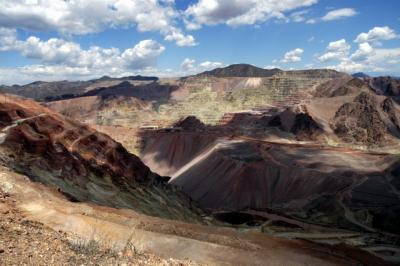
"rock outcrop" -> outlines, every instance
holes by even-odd
[[[333,79],[321,84],[316,88],[314,95],[316,97],[334,97],[343,96],[360,93],[363,89],[368,90],[370,89],[368,85],[362,80],[358,78],[354,78],[346,77],[347,78]]]
[[[265,122],[267,127],[276,127],[285,132],[291,133],[299,140],[314,140],[324,132],[321,127],[306,110],[306,112],[301,111],[300,109],[295,107],[296,108],[289,108],[282,112],[278,114],[272,116],[267,119],[262,118]]]
[[[189,116],[180,120],[174,124],[174,127],[181,128],[186,131],[202,131],[206,129],[206,128],[205,124],[200,121],[196,116]]]
[[[378,93],[383,94],[389,96],[400,96],[400,80],[392,77],[387,76],[385,77],[380,77],[368,78],[366,79],[369,83],[371,87],[375,89]]]
[[[336,135],[346,142],[371,145],[379,145],[385,143],[390,135],[395,137],[399,137],[399,113],[398,109],[390,98],[386,98],[380,104],[380,100],[374,95],[372,93],[362,92],[351,102],[344,103],[337,111],[332,122],[334,131]]]

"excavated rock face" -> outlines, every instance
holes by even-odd
[[[314,139],[324,132],[323,131],[316,121],[311,117],[309,113],[298,110],[291,108],[293,109],[288,109],[281,113],[277,115],[271,117],[267,122],[267,126],[272,127],[277,127],[286,132],[291,133],[295,135],[297,139],[302,140],[307,140]]]
[[[57,187],[70,198],[76,201],[94,201],[108,206],[130,208],[149,214],[163,217],[183,219],[197,219],[196,210],[192,212],[190,199],[166,183],[170,178],[160,176],[154,173],[136,156],[127,152],[123,146],[106,135],[98,132],[85,125],[63,117],[31,101],[10,98],[10,102],[6,104],[0,104],[0,118],[1,132],[0,159],[5,165],[23,173],[37,181]]]
[[[322,133],[322,129],[320,127],[311,116],[307,113],[300,113],[295,116],[293,125],[292,126],[290,132],[294,134],[300,139],[314,138],[318,135]]]
[[[186,131],[196,131],[200,130],[200,131],[205,129],[205,125],[195,116],[189,116],[181,120],[174,124],[174,127],[179,127]]]
[[[335,134],[347,142],[370,144],[377,144],[382,143],[385,139],[385,134],[388,132],[385,124],[382,120],[377,109],[377,103],[375,98],[370,94],[363,92],[356,97],[353,102],[343,104],[336,113],[334,119],[334,124],[333,126]]]

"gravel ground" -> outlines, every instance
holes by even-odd
[[[15,201],[7,194],[0,191],[0,265],[166,265],[198,265],[190,261],[181,261],[170,259],[163,259],[151,254],[139,254],[132,250],[125,250],[121,252],[117,252],[101,248],[95,241],[85,243],[77,241],[71,241],[71,237],[65,233],[53,231],[39,223],[26,220],[20,212],[15,207]]]

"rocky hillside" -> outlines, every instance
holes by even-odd
[[[371,145],[378,145],[386,142],[387,139],[392,137],[396,138],[400,138],[400,109],[392,99],[387,98],[382,101],[372,94],[366,92],[362,92],[351,102],[345,103],[338,109],[333,120],[333,127],[335,134],[346,142],[357,143],[361,143]]]
[[[372,88],[378,93],[383,94],[389,96],[393,96],[400,97],[400,80],[395,78],[390,77],[386,76],[388,77],[382,77],[366,78]]]
[[[344,96],[361,92],[363,90],[369,91],[370,89],[367,83],[360,79],[356,78],[345,77],[340,79],[333,79],[319,85],[316,89],[314,93],[314,97],[331,97]]]
[[[102,125],[133,127],[138,128],[142,126],[153,125],[161,127],[170,126],[181,118],[193,115],[200,119],[203,123],[214,125],[219,123],[227,113],[232,113],[244,110],[261,109],[273,105],[293,105],[308,97],[308,91],[313,89],[314,87],[335,77],[347,77],[346,74],[330,70],[304,70],[300,71],[280,71],[269,77],[245,77],[235,73],[239,77],[221,77],[210,75],[200,75],[179,79],[162,79],[156,82],[136,84],[127,81],[108,86],[104,86],[89,90],[79,98],[47,102],[49,107],[61,113],[68,115],[73,113],[73,118]],[[82,112],[71,112],[71,108],[75,110],[83,102],[87,102]],[[141,104],[126,104],[129,102],[141,102]],[[94,104],[90,107],[86,107],[89,102]],[[90,100],[86,97],[97,97]],[[250,71],[249,75],[257,75]],[[251,65],[248,69],[255,69]]]
[[[252,65],[246,64],[235,64],[222,68],[218,68],[210,71],[206,71],[199,74],[197,75],[200,76],[204,76],[227,77],[270,77],[282,71],[283,70],[277,69],[279,68],[269,69],[265,69],[256,67]]]
[[[198,210],[193,206],[189,198],[166,183],[169,178],[160,176],[154,173],[136,156],[127,152],[123,146],[106,135],[98,132],[86,125],[66,118],[29,100],[24,100],[14,97],[6,96],[7,101],[0,103],[1,149],[1,161],[15,170],[24,173],[34,180],[59,188],[69,198],[74,201],[91,201],[110,206],[130,208],[149,214],[165,217],[190,220],[198,218]]]

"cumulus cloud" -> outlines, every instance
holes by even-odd
[[[350,73],[360,72],[368,70],[364,64],[354,62],[346,58],[347,59],[344,59],[337,65],[328,66],[327,68],[331,69],[335,69],[339,71]]]
[[[347,58],[350,51],[350,46],[346,41],[345,39],[341,39],[341,40],[330,42],[327,48],[325,53],[318,57],[318,61],[325,62],[333,60],[342,60],[343,58]]]
[[[352,54],[350,58],[353,60],[359,61],[362,60],[366,59],[366,58],[374,53],[374,50],[372,46],[368,43],[360,43],[358,49]]]
[[[312,5],[318,2],[318,0],[238,0],[201,0],[196,3],[189,6],[184,12],[186,17],[185,23],[188,29],[197,29],[204,25],[226,24],[231,26],[250,25],[264,22],[272,18],[285,19],[284,13],[298,8]]]
[[[394,39],[398,37],[395,32],[394,30],[387,26],[383,26],[385,27],[375,27],[367,32],[368,33],[360,33],[354,41],[354,42],[359,43],[371,42],[376,43],[380,41]]]
[[[181,68],[182,72],[179,74],[183,75],[192,74],[214,69],[217,68],[222,67],[225,65],[223,63],[214,61],[205,61],[198,64],[196,64],[196,60],[189,58],[185,58],[181,64]]]
[[[324,16],[321,19],[324,21],[330,21],[337,20],[350,17],[357,15],[357,13],[354,9],[350,8],[340,8],[342,9],[338,9],[330,11]]]
[[[207,70],[210,70],[216,68],[218,68],[224,66],[224,64],[220,62],[216,62],[206,61],[199,64],[200,69],[205,70],[203,71]]]
[[[44,41],[36,37],[32,36],[24,40],[18,40],[11,34],[10,41],[5,42],[0,38],[0,50],[5,51],[15,51],[20,52],[24,57],[40,60],[42,63],[55,65],[56,64],[73,67],[103,68],[116,66],[125,67],[132,69],[139,69],[155,65],[156,61],[159,56],[166,48],[154,40],[144,40],[138,43],[132,48],[127,49],[121,53],[118,48],[102,48],[97,46],[93,46],[86,50],[83,50],[78,43],[66,41],[62,39],[54,38]]]
[[[369,56],[366,60],[367,64],[379,69],[383,71],[400,72],[400,46],[399,48],[379,49],[375,49],[373,54]]]
[[[297,62],[301,61],[301,57],[304,51],[304,50],[300,48],[296,48],[296,49],[289,51],[286,54],[285,52],[284,58],[280,61],[283,63],[290,63]]]
[[[181,67],[183,71],[187,71],[193,69],[195,66],[194,67],[195,61],[194,59],[187,58],[186,57],[182,63],[181,62]]]
[[[142,69],[148,67],[154,66],[159,56],[166,48],[154,40],[144,40],[136,44],[133,48],[127,49],[121,54],[120,58],[122,59],[122,63],[130,69]]]
[[[109,75],[113,77],[120,77],[132,75],[157,76],[160,77],[175,77],[189,75],[225,66],[222,62],[206,61],[196,64],[195,59],[186,58],[181,65],[181,69],[177,70],[167,69],[165,70],[159,69],[154,66],[150,66],[140,69],[135,70],[118,65],[108,65],[107,67],[97,68],[93,68],[86,66],[49,65],[39,64],[13,68],[0,68],[0,84],[6,84],[10,85],[15,83],[20,84],[24,84],[38,80],[55,81],[67,79],[68,80],[84,80],[96,78],[105,75]],[[130,51],[125,54],[126,57],[129,53],[129,57],[139,52]],[[146,50],[144,47],[136,50]],[[141,47],[140,45],[136,47]]]
[[[181,46],[192,45],[196,44],[192,35],[186,35],[179,29],[174,26],[180,13],[173,6],[174,1],[148,0],[104,0],[100,1],[96,0],[75,1],[55,0],[2,0],[0,3],[0,27],[11,28],[20,28],[37,31],[56,31],[65,35],[71,34],[80,35],[99,32],[107,28],[126,27],[136,26],[137,30],[141,32],[152,31],[158,31],[169,41],[175,41]]]
[[[165,38],[165,40],[170,41],[175,41],[178,46],[193,46],[197,45],[197,44],[194,37],[191,35],[185,35],[178,29],[174,27],[172,27],[166,35]]]
[[[393,36],[388,29],[384,30],[387,34],[382,34],[383,31],[379,30],[371,30],[367,33],[361,34],[357,36],[358,47],[350,56],[350,46],[344,39],[334,42],[332,42],[328,45],[326,53],[319,57],[320,62],[330,61],[335,59],[340,62],[336,65],[331,65],[326,67],[350,73],[362,71],[377,72],[396,73],[400,72],[400,47],[394,48],[380,48],[373,45],[378,40],[383,40],[394,37]],[[362,41],[370,41],[368,42],[360,42]]]
[[[399,73],[400,69],[400,48],[391,48],[389,49],[374,49],[374,52],[367,56],[361,61],[352,60],[351,58],[346,58],[341,61],[338,65],[334,66],[329,66],[329,68],[333,68],[338,70],[350,73],[358,72],[363,71],[377,72],[392,73]]]
[[[114,77],[120,77],[132,75],[156,76],[170,76],[168,73],[161,71],[153,67],[137,70],[124,69],[119,67],[99,68],[94,69],[86,67],[73,67],[62,65],[49,65],[36,64],[27,66],[11,68],[0,68],[0,84],[5,84],[9,85],[16,84],[24,84],[39,80],[51,81],[68,80],[84,80],[98,78],[104,75],[110,75]]]

